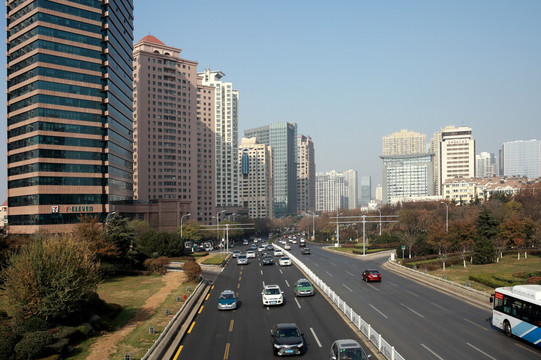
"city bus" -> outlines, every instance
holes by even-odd
[[[493,308],[492,325],[504,331],[507,336],[515,336],[531,343],[541,348],[541,285],[517,285],[510,287],[504,287],[496,288],[493,296],[491,296],[491,302],[493,302]]]

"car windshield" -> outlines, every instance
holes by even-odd
[[[234,297],[235,296],[231,293],[225,293],[227,294],[222,294],[220,297],[220,299],[224,300],[227,299],[233,299]]]
[[[239,255],[239,259],[245,259],[246,257],[246,255]]]
[[[380,273],[377,271],[370,271],[370,274],[374,275],[378,275]]]
[[[289,329],[280,329],[276,330],[276,337],[298,337],[300,336],[297,328],[291,328]]]
[[[343,359],[352,360],[365,360],[367,359],[364,352],[360,349],[359,348],[355,348],[353,349],[344,349],[340,350],[340,356],[337,358],[341,360]]]
[[[267,290],[266,288],[264,292],[265,294],[266,295],[275,295],[280,294],[280,290],[276,288],[267,288]]]
[[[281,260],[286,261],[290,260],[288,259],[290,258],[284,257],[282,258],[281,259]]]
[[[299,282],[298,286],[303,287],[311,287],[311,284],[309,282],[305,281],[306,282]]]

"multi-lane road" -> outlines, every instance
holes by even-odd
[[[540,359],[541,352],[533,346],[510,338],[490,326],[490,309],[477,307],[461,300],[383,269],[382,264],[386,259],[381,257],[353,258],[325,250],[318,246],[310,245],[312,255],[301,255],[299,246],[293,245],[290,251],[310,268],[392,345],[405,359]],[[237,266],[235,261],[230,261],[216,281],[214,286],[188,333],[179,346],[178,359],[273,359],[270,332],[271,327],[278,322],[296,322],[303,332],[307,348],[305,356],[310,359],[327,359],[331,342],[339,338],[356,338],[357,335],[325,300],[321,294],[305,298],[295,298],[292,289],[294,282],[304,275],[295,267],[263,266],[259,259],[252,259],[249,265]],[[263,307],[260,294],[264,284],[278,284],[284,292],[286,303],[278,307]],[[240,301],[239,310],[225,312],[216,310],[216,298],[223,289],[231,289],[238,293]],[[378,268],[384,277],[381,283],[363,283],[359,274],[366,268]]]

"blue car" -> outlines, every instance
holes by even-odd
[[[233,310],[237,308],[237,298],[235,294],[232,290],[223,290],[218,299],[218,304],[217,306],[218,310]]]

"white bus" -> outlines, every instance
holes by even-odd
[[[517,285],[510,287],[504,287],[496,288],[494,295],[490,298],[493,303],[493,310],[492,325],[504,331],[506,335],[518,337],[541,347],[541,285]]]

